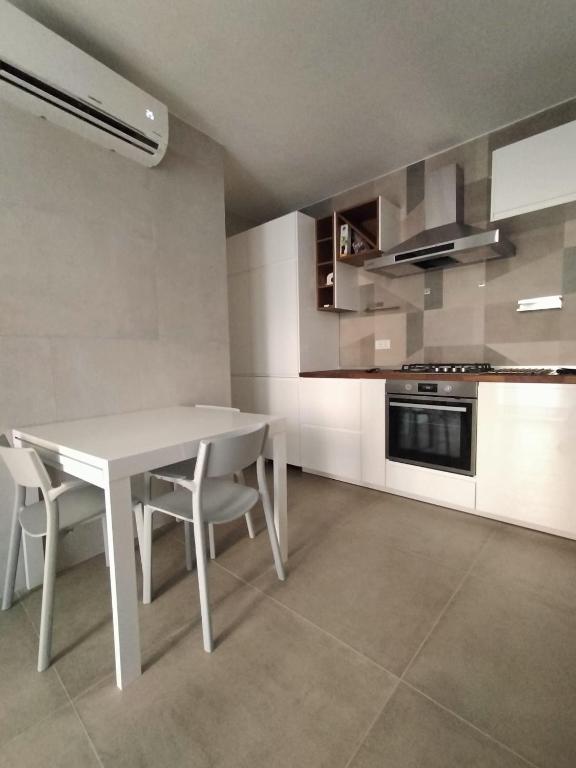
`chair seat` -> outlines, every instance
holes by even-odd
[[[202,505],[203,519],[205,523],[220,523],[233,520],[246,514],[259,500],[260,496],[256,489],[227,480],[212,480],[208,479],[203,482]],[[147,504],[151,508],[187,521],[193,521],[191,492],[183,488],[178,489],[155,498]]]
[[[93,520],[105,514],[105,498],[103,490],[91,485],[63,493],[58,499],[59,513],[59,529],[64,530]],[[27,534],[33,537],[45,536],[47,532],[46,504],[42,501],[27,506],[20,510],[19,517],[22,528]],[[133,497],[132,501],[133,505],[140,503],[139,498]]]
[[[158,468],[150,472],[151,475],[159,479],[171,482],[183,479],[192,479],[194,474],[196,461],[195,458],[178,462]]]
[[[83,522],[87,522],[100,516],[105,513],[105,498],[102,490],[94,486],[88,486],[76,490],[72,490],[61,495],[58,500],[59,512],[59,524],[60,530],[73,527]],[[22,528],[28,535],[37,537],[47,535],[47,520],[45,503],[41,501],[25,507],[21,510],[19,516]]]

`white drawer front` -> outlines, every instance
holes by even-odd
[[[475,506],[476,483],[474,478],[439,471],[391,461],[386,461],[386,484],[388,488],[408,496],[419,497],[448,507],[467,508],[473,510]]]
[[[361,436],[359,432],[306,425],[302,425],[301,430],[301,452],[302,466],[307,469],[318,471],[337,478],[361,481]]]

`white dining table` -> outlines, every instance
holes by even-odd
[[[53,467],[102,488],[105,493],[117,687],[123,689],[141,675],[141,661],[131,487],[130,477],[151,471],[161,466],[195,457],[201,441],[257,424],[268,423],[273,462],[274,513],[282,557],[286,561],[288,548],[287,533],[286,428],[285,418],[268,415],[178,406],[13,429],[14,445],[35,448],[44,462]]]

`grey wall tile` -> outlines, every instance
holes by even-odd
[[[436,309],[424,312],[424,343],[425,347],[436,346],[451,346],[455,345],[466,346],[482,344],[484,339],[484,307],[456,307],[448,309]]]
[[[434,270],[436,271],[426,272],[424,280],[425,286],[424,309],[426,310],[442,308],[443,304],[444,271],[440,270]]]
[[[465,359],[503,364],[536,365],[576,362],[572,342],[576,343],[576,323],[568,301],[558,318],[546,313],[531,318],[514,312],[517,299],[543,295],[576,293],[576,204],[566,204],[519,216],[501,223],[502,229],[517,247],[516,256],[458,268],[395,279],[370,274],[367,279],[373,283],[375,300],[408,314],[406,336],[406,357],[415,361],[421,357],[452,360]],[[492,134],[472,141],[332,197],[308,209],[312,215],[325,215],[334,209],[365,200],[374,193],[383,195],[401,208],[401,237],[408,238],[424,228],[424,201],[422,196],[424,173],[451,163],[458,163],[463,171],[465,187],[464,221],[474,226],[486,226],[489,218],[491,162],[491,153],[496,148],[559,125],[576,118],[576,99]],[[373,357],[363,317],[352,315],[346,318],[342,355],[344,361],[362,360],[362,366]],[[424,347],[419,347],[420,324],[417,318],[417,309],[425,309],[424,318]],[[456,326],[452,309],[463,308]],[[477,310],[485,306],[484,322]],[[353,327],[356,322],[363,331],[355,333]],[[426,326],[426,317],[430,312],[435,312]]]
[[[3,103],[0,108],[4,141],[0,150],[0,230],[3,236],[0,257],[0,390],[2,394],[0,428],[195,401],[229,403],[230,396],[225,245],[223,147],[179,120],[171,119],[170,147],[162,164],[150,170]],[[6,539],[7,517],[0,519],[0,543]],[[0,569],[3,573],[3,548],[0,544]],[[94,552],[101,548],[101,536],[94,543]]]
[[[562,294],[576,292],[576,247],[564,248],[563,256],[562,273]]]
[[[408,312],[406,319],[406,349],[407,357],[411,357],[423,347],[423,334],[424,312]]]

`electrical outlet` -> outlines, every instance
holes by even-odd
[[[378,350],[390,350],[391,348],[391,341],[388,339],[376,339],[375,342],[375,349]]]

